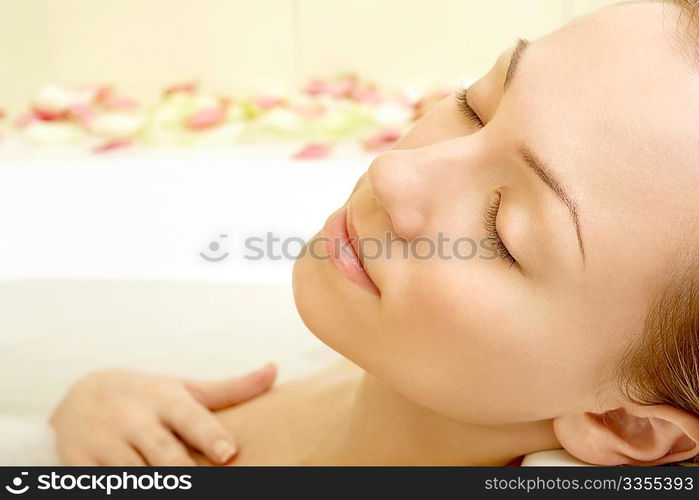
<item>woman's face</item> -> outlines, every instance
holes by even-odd
[[[296,263],[294,275],[295,300],[305,322],[320,339],[416,402],[448,416],[475,423],[499,423],[551,418],[615,404],[616,392],[606,383],[626,347],[640,335],[651,296],[677,251],[697,236],[699,115],[699,80],[681,45],[672,8],[658,4],[627,4],[598,11],[538,40],[509,49],[498,58],[490,72],[468,89],[467,99],[483,125],[466,114],[454,95],[437,104],[392,150],[377,157],[345,203],[346,217],[336,216],[308,245],[309,251]],[[344,259],[328,260],[325,239],[344,232],[346,219],[364,261],[365,276]]]

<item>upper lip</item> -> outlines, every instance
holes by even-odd
[[[353,223],[351,215],[352,213],[349,203],[346,212],[346,222],[347,232],[352,246],[358,258],[360,264],[367,274],[369,274],[364,264],[364,260],[362,255],[360,251],[361,246],[359,243],[359,237],[355,227]],[[369,276],[370,280],[372,278]]]

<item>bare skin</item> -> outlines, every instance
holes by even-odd
[[[488,73],[458,98],[451,96],[438,103],[389,151],[377,156],[340,210],[359,238],[379,240],[390,232],[390,255],[400,255],[414,243],[467,237],[499,241],[497,259],[392,258],[386,250],[373,259],[364,258],[362,270],[379,293],[363,288],[332,262],[306,254],[294,265],[294,294],[298,312],[314,335],[362,369],[345,364],[280,387],[217,415],[241,444],[235,464],[501,464],[525,453],[563,446],[576,457],[595,464],[654,465],[685,460],[699,454],[699,416],[669,404],[643,405],[629,401],[613,377],[628,347],[641,338],[649,306],[669,267],[699,236],[698,172],[696,151],[699,109],[697,72],[677,36],[677,12],[662,4],[643,2],[614,6],[576,20],[549,36],[505,50]],[[101,395],[87,390],[73,398],[62,413],[73,416]],[[140,398],[137,389],[121,395],[120,407]],[[322,231],[307,244],[314,246],[326,234]],[[71,418],[63,433],[76,433]]]
[[[332,465],[365,464],[502,465],[519,456],[539,450],[560,448],[549,420],[509,426],[473,426],[447,419],[407,400],[375,378],[348,361],[342,361],[324,370],[280,386],[243,404],[216,413],[220,421],[235,434],[241,450],[230,465]],[[193,451],[195,461],[202,465],[213,465],[203,456]]]

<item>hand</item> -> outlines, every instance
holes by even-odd
[[[276,368],[272,363],[245,376],[214,382],[205,382],[151,375],[120,369],[109,369],[92,373],[80,379],[71,387],[49,419],[55,431],[57,451],[62,462],[67,465],[195,465],[185,445],[198,450],[215,463],[226,464],[237,452],[235,441],[228,431],[211,412],[243,402],[262,393],[272,385],[276,375]]]

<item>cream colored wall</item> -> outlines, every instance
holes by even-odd
[[[210,89],[224,92],[293,87],[308,77],[352,70],[387,83],[426,83],[436,81],[456,81],[465,74],[479,74],[488,69],[495,56],[518,36],[535,37],[555,28],[570,18],[613,1],[605,0],[186,0],[0,0],[0,106],[13,110],[27,101],[41,84],[50,81],[70,83],[110,82],[141,98],[151,96],[166,85],[183,80],[198,78]]]

